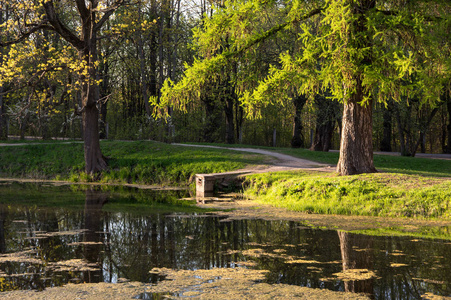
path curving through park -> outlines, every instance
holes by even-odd
[[[185,144],[173,143],[172,145],[191,147],[209,148],[230,150],[251,153],[260,154],[268,156],[272,158],[271,162],[268,164],[264,164],[256,166],[253,166],[233,172],[239,172],[258,173],[269,172],[284,171],[302,169],[307,170],[326,171],[330,172],[335,171],[335,166],[294,157],[292,156],[275,152],[261,149],[249,148],[243,148],[223,147],[217,146],[203,145]]]

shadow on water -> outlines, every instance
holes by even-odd
[[[75,190],[65,187],[41,187],[9,184],[0,186],[0,281],[0,290],[25,289],[39,290],[72,282],[121,282],[126,280],[157,283],[165,278],[148,272],[154,267],[192,270],[203,269],[241,267],[269,270],[265,282],[274,284],[281,283],[340,291],[364,293],[375,299],[417,299],[426,293],[447,296],[451,296],[451,244],[447,241],[418,239],[406,237],[377,237],[338,231],[313,229],[291,221],[237,220],[231,221],[207,212],[181,213],[187,208],[173,199],[184,196],[182,192],[148,191],[137,196],[131,190],[103,192],[91,187]],[[165,295],[145,293],[136,299],[163,299]],[[29,198],[34,196],[38,201],[34,202]]]

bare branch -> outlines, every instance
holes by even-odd
[[[90,14],[89,9],[86,7],[85,0],[76,0],[75,3],[76,1],[77,8],[83,21],[84,21],[89,18]]]
[[[121,6],[125,4],[124,0],[117,0],[114,4],[107,9],[101,10],[105,13],[104,14],[100,20],[97,23],[94,28],[94,31],[96,31],[100,30],[103,25],[115,11],[115,10]]]
[[[68,42],[72,45],[78,50],[82,50],[85,46],[82,40],[77,36],[67,27],[61,22],[56,13],[54,8],[53,1],[46,1],[42,4],[45,10],[48,21],[52,26],[52,30],[56,31],[58,33]]]
[[[53,27],[52,27],[47,24],[38,24],[40,25],[35,25],[25,32],[22,32],[20,36],[16,39],[3,42],[0,41],[0,47],[3,47],[22,42],[22,41],[26,39],[32,34],[42,29],[46,29],[53,30]]]

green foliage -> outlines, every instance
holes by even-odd
[[[292,210],[312,213],[377,216],[432,218],[440,218],[449,219],[451,215],[450,201],[451,197],[451,182],[447,180],[428,180],[418,176],[393,174],[392,173],[351,176],[341,176],[304,172],[289,172],[280,174],[258,174],[247,177],[248,187],[244,194],[260,202]]]
[[[449,79],[450,64],[442,44],[446,43],[447,25],[449,21],[449,5],[444,1],[437,1],[434,12],[427,10],[425,1],[407,5],[396,2],[384,2],[373,8],[365,6],[364,1],[337,0],[331,1],[313,1],[309,3],[294,1],[286,6],[274,1],[227,1],[221,8],[216,8],[212,17],[205,19],[202,28],[195,29],[195,44],[201,57],[186,69],[184,76],[179,83],[167,82],[163,91],[163,102],[160,107],[171,105],[184,111],[188,102],[197,100],[196,94],[202,90],[206,80],[214,79],[224,67],[237,59],[243,66],[247,63],[237,57],[245,58],[254,51],[259,51],[261,43],[275,38],[280,31],[301,31],[299,36],[300,46],[280,53],[280,62],[271,68],[266,79],[260,82],[255,91],[251,85],[244,88],[241,100],[248,110],[248,116],[258,115],[259,108],[273,102],[283,104],[291,86],[302,93],[313,94],[320,88],[330,90],[336,100],[353,93],[357,87],[357,78],[361,80],[367,96],[362,103],[368,101],[370,96],[376,96],[379,101],[384,102],[390,97],[400,101],[402,96],[408,97],[415,93],[422,95],[422,100],[434,103],[438,100],[442,84]],[[273,15],[276,23],[266,23],[260,20],[265,13]]]

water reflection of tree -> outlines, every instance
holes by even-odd
[[[83,278],[85,282],[103,282],[103,272],[102,268],[103,262],[102,256],[103,244],[101,240],[101,234],[98,232],[103,232],[103,226],[102,207],[107,201],[107,194],[97,191],[93,188],[86,190],[86,196],[84,210],[84,224],[83,228],[87,230],[83,233],[83,256],[89,263],[96,264],[100,267],[99,270],[93,271],[83,271]]]
[[[0,253],[6,253],[6,236],[5,225],[8,212],[7,208],[4,205],[0,205]]]
[[[341,231],[337,231],[339,236],[342,259],[343,271],[354,269],[365,269],[372,270],[373,268],[374,255],[373,248],[374,241],[372,236],[353,234]],[[345,292],[364,293],[374,295],[374,279],[368,279],[366,280],[344,281]]]

